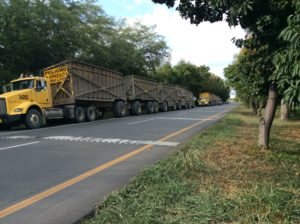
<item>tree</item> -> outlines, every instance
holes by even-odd
[[[167,83],[184,86],[185,87],[193,92],[194,96],[198,96],[202,92],[209,92],[213,93],[221,98],[224,102],[228,100],[230,91],[229,87],[226,87],[224,81],[210,72],[210,68],[207,66],[201,65],[203,66],[197,66],[189,62],[186,62],[182,60],[177,63],[173,68],[171,64],[167,63],[160,67],[157,72],[153,77],[162,82]]]
[[[169,50],[163,37],[162,37],[155,32],[154,27],[150,27],[137,23],[131,26],[124,21],[117,21],[106,15],[104,11],[96,4],[92,0],[78,1],[72,1],[56,0],[50,1],[28,0],[0,0],[0,82],[4,80],[9,81],[24,72],[38,73],[41,69],[67,59],[74,59],[92,63],[97,65],[119,71],[125,74],[147,75],[155,71],[169,55]]]
[[[239,55],[235,59],[233,63],[224,69],[225,76],[228,80],[229,84],[237,91],[237,95],[240,99],[251,107],[255,113],[259,116],[266,103],[266,99],[268,92],[268,81],[265,76],[263,76],[261,63],[259,63],[262,59],[257,53],[257,51],[253,51],[245,49],[242,49]]]
[[[268,97],[264,116],[260,119],[259,141],[259,145],[265,148],[269,146],[269,137],[271,128],[275,113],[278,92],[277,87],[279,80],[274,78],[273,74],[275,69],[272,59],[275,55],[277,50],[285,44],[277,38],[281,32],[287,25],[287,19],[291,14],[295,13],[295,7],[293,3],[298,1],[286,0],[271,1],[249,0],[245,1],[209,0],[181,0],[177,9],[183,18],[190,19],[191,24],[198,24],[205,21],[214,22],[225,20],[231,26],[239,25],[247,31],[250,38],[235,40],[236,44],[253,50],[257,50],[258,59],[262,64],[262,74],[268,81]],[[174,6],[175,0],[153,0],[153,2],[164,4],[170,7]],[[268,56],[265,59],[262,55]]]
[[[274,59],[274,63],[276,66],[275,74],[278,85],[279,91],[283,94],[285,102],[290,105],[294,102],[296,103],[300,103],[300,2],[295,0],[295,7],[296,9],[294,13],[288,17],[288,25],[280,34],[279,38],[283,40],[286,45],[279,49]]]

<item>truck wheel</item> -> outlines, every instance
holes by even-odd
[[[126,114],[126,106],[124,102],[122,101],[118,101],[114,103],[113,108],[113,112],[115,116],[115,117],[119,117],[120,118],[125,116]]]
[[[168,106],[166,102],[163,102],[161,106],[161,111],[164,112],[168,111]]]
[[[177,103],[176,105],[176,109],[179,110],[183,109],[181,107],[181,103]]]
[[[97,114],[96,110],[93,106],[89,106],[88,108],[87,106],[85,113],[86,111],[86,116],[87,120],[91,122],[96,120],[97,116]]]
[[[154,101],[153,104],[154,109],[154,113],[158,113],[159,111],[159,106],[158,102]]]
[[[154,107],[153,102],[150,101],[146,103],[146,110],[148,114],[152,114],[154,111]]]
[[[132,104],[132,114],[137,116],[141,114],[142,112],[142,110],[141,105],[139,101],[134,101]]]
[[[83,108],[81,107],[77,107],[75,108],[75,112],[74,116],[75,114],[75,119],[77,123],[80,123],[85,121],[86,119],[85,112]]]
[[[40,112],[36,109],[30,109],[27,113],[25,117],[25,123],[28,128],[32,129],[36,129],[41,127],[42,121],[42,116]]]
[[[191,107],[190,103],[187,103],[187,109],[190,109]]]

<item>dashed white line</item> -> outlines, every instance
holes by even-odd
[[[133,125],[142,123],[152,121],[156,119],[154,118],[150,118],[152,119],[143,120],[134,122],[128,123],[128,125]]]
[[[8,147],[0,148],[0,151],[4,150],[9,149],[20,147],[31,145],[39,143],[41,141],[34,141],[36,142],[31,142],[18,145],[10,146]]]
[[[165,120],[189,120],[196,121],[200,121],[204,120],[202,121],[211,120],[217,120],[215,119],[207,119],[195,118],[179,117],[159,117],[156,119]]]

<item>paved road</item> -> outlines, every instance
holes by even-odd
[[[42,224],[46,223],[61,224],[73,223],[91,211],[98,202],[102,201],[107,194],[125,185],[144,167],[164,157],[179,146],[183,142],[197,132],[214,123],[232,109],[234,105],[225,105],[212,107],[198,108],[149,115],[101,120],[92,123],[72,124],[48,127],[37,130],[0,131],[0,223],[17,224]]]

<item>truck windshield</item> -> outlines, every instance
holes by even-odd
[[[10,92],[12,88],[12,85],[11,84],[7,84],[7,85],[2,86],[2,93]]]
[[[30,89],[34,87],[34,80],[32,79],[28,80],[25,80],[12,82],[11,85],[11,91],[20,90],[26,89]]]

